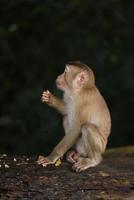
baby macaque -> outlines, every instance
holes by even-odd
[[[64,92],[64,97],[61,99],[55,96],[48,90],[44,91],[42,95],[42,102],[46,102],[48,105],[53,107],[63,115],[63,124],[65,132],[65,135],[61,141],[57,145],[53,150],[47,157],[39,156],[37,163],[45,166],[53,164],[67,152],[66,157],[68,162],[72,163],[72,169],[77,172],[79,172],[91,167],[98,165],[102,159],[102,155],[106,148],[108,137],[110,133],[111,125],[111,119],[110,115],[109,110],[104,99],[97,88],[95,84],[95,79],[93,71],[86,65],[80,62],[70,62],[66,65],[64,73],[58,76],[56,80],[56,84],[58,88]]]

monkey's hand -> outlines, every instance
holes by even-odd
[[[53,101],[53,97],[52,93],[48,90],[47,90],[45,91],[44,91],[41,98],[42,102],[46,102],[47,104],[51,105]]]
[[[67,152],[66,156],[66,160],[71,163],[73,163],[77,162],[77,161],[80,156],[80,154],[74,150],[71,150]]]
[[[56,163],[51,161],[47,158],[49,157],[45,157],[40,155],[38,158],[37,162],[38,164],[43,166],[44,167],[45,167],[48,165]]]

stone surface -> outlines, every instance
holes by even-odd
[[[37,157],[29,158],[25,156],[20,156],[12,157],[4,155],[0,155],[0,200],[23,200],[54,200],[73,200],[77,199],[88,200],[134,200],[134,148],[131,147],[131,151],[126,148],[117,150],[111,150],[107,151],[101,164],[96,167],[92,168],[80,173],[76,173],[72,171],[71,166],[67,163],[63,161],[61,165],[57,167],[55,166],[49,166],[45,168],[37,165],[36,162]]]

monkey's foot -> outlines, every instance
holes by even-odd
[[[73,163],[77,162],[78,159],[80,155],[77,151],[73,150],[69,150],[71,151],[67,152],[66,159],[68,162]]]
[[[72,167],[73,170],[77,172],[80,172],[86,170],[88,168],[96,166],[96,165],[100,163],[98,162],[97,162],[94,160],[92,160],[88,158],[79,157],[77,162],[74,163]]]
[[[50,164],[53,164],[53,162],[51,161],[46,157],[40,155],[38,158],[37,162],[38,164],[43,166],[44,167],[45,167]]]

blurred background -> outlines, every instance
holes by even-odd
[[[79,0],[60,1],[52,0],[1,0],[0,3],[0,153],[17,154],[29,154],[48,153],[57,143],[63,136],[64,132],[62,126],[61,116],[51,108],[42,104],[40,98],[44,89],[48,89],[56,95],[60,96],[63,94],[56,89],[55,82],[57,75],[63,72],[65,64],[69,61],[79,60],[87,65],[91,66],[96,76],[96,84],[105,98],[111,112],[112,120],[112,132],[109,141],[108,147],[126,146],[134,144],[134,130],[133,126],[134,122],[133,112],[134,104],[134,1],[130,0],[100,0],[96,1],[90,0],[85,1]]]

